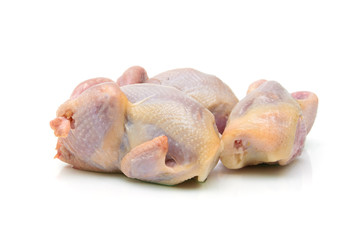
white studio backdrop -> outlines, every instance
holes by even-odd
[[[1,149],[0,239],[7,239],[191,239],[285,239],[326,238],[359,239],[359,178],[360,160],[357,153],[359,131],[360,29],[360,8],[357,1],[0,1],[0,9]],[[219,163],[205,183],[190,181],[175,187],[168,187],[131,180],[120,174],[103,174],[78,171],[53,158],[56,139],[49,126],[49,121],[55,117],[57,107],[67,99],[75,86],[83,80],[101,76],[115,80],[131,65],[142,65],[150,76],[174,68],[191,67],[217,76],[230,86],[239,99],[243,98],[250,83],[259,79],[277,80],[290,92],[305,90],[314,91],[319,97],[318,115],[301,157],[287,167],[269,166],[251,167],[235,171],[227,170]]]

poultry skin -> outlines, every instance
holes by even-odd
[[[240,101],[234,108],[231,113],[222,138],[224,149],[221,155],[221,161],[227,168],[234,169],[238,169],[250,165],[256,165],[262,163],[285,165],[289,163],[302,153],[306,137],[312,126],[315,119],[318,104],[318,100],[315,94],[310,92],[296,92],[291,95],[278,83],[274,81],[259,80],[250,85],[246,97]]]
[[[199,181],[205,181],[208,175],[218,161],[221,150],[220,138],[215,123],[213,115],[199,103],[175,88],[150,84],[136,84],[120,87],[110,79],[102,78],[98,78],[85,81],[77,86],[68,100],[58,108],[56,118],[49,123],[58,139],[56,157],[78,169],[101,172],[122,172],[128,177],[161,184],[174,185],[197,176]]]

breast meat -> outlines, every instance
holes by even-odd
[[[86,80],[75,89],[70,99],[60,106],[57,112],[57,117],[50,124],[59,138],[57,147],[58,151],[56,157],[72,165],[76,168],[85,170],[107,172],[122,172],[129,177],[157,183],[173,185],[197,176],[199,181],[204,181],[219,159],[221,148],[219,133],[216,128],[213,115],[199,103],[175,88],[150,84],[138,84],[120,87],[109,79]]]
[[[234,106],[239,101],[230,88],[222,81],[214,75],[207,74],[191,68],[185,68],[170,70],[159,74],[149,79],[145,70],[138,66],[128,68],[118,80],[117,83],[122,86],[134,83],[149,83],[160,84],[160,85],[173,87],[183,92],[197,101],[213,113],[219,132],[222,133],[225,127],[229,115]]]

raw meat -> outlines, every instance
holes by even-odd
[[[137,84],[121,87],[107,78],[98,78],[83,82],[75,89],[70,99],[60,106],[57,112],[57,117],[50,124],[58,138],[57,151],[57,158],[79,169],[103,172],[122,172],[129,177],[152,182],[171,185],[176,184],[197,176],[199,181],[204,181],[218,161],[221,149],[220,139],[213,115],[199,103],[175,88],[150,84]]]
[[[238,103],[231,112],[226,128],[222,136],[222,140],[224,144],[224,149],[221,155],[221,161],[227,168],[236,169],[249,165],[254,165],[262,163],[285,165],[289,163],[302,153],[306,136],[312,125],[316,116],[317,102],[317,98],[315,94],[308,92],[305,94],[295,93],[296,101],[278,82],[272,81],[260,80],[250,85],[247,96]],[[301,107],[296,100],[300,101]]]
[[[174,87],[179,90],[185,93],[203,105],[203,106],[211,111],[215,117],[217,127],[220,133],[222,133],[225,127],[229,115],[238,100],[230,88],[223,82],[215,76],[203,73],[194,69],[186,68],[170,70],[159,74],[149,79],[145,70],[138,66],[128,68],[124,73],[116,82],[121,86],[127,85],[133,83],[151,83]]]

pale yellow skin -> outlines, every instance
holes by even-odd
[[[146,81],[151,82],[157,82],[163,85],[168,86],[174,87],[182,91],[196,100],[204,106],[211,111],[220,111],[220,107],[223,111],[227,111],[227,115],[229,115],[232,109],[238,101],[235,95],[229,87],[217,77],[213,75],[207,74],[191,68],[181,68],[167,71],[159,74]]]
[[[307,133],[309,133],[314,123],[317,114],[318,102],[318,97],[314,93],[306,91],[298,91],[300,92],[295,92],[291,94],[294,99],[296,99],[302,110],[307,130]]]
[[[281,104],[280,106],[274,107],[261,107],[249,110],[246,115],[240,118],[229,119],[228,124],[223,134],[222,139],[224,146],[224,151],[222,152],[221,159],[223,163],[227,168],[236,169],[249,165],[256,165],[262,163],[275,163],[282,159],[287,159],[290,155],[295,137],[295,131],[299,117],[299,109],[288,104]],[[245,143],[244,147],[234,148],[234,139],[241,139]],[[279,124],[281,122],[284,124]]]
[[[238,101],[237,97],[227,85],[217,77],[213,75],[207,74],[191,68],[183,68],[166,71],[155,76],[149,79],[145,70],[138,66],[128,68],[117,81],[120,87],[130,84],[143,83],[151,83],[173,87],[183,92],[198,102],[213,113],[219,132],[222,133],[225,127],[228,118],[231,111]]]
[[[199,181],[204,181],[217,162],[222,149],[219,134],[215,126],[215,121],[213,115],[201,105],[181,92],[173,88],[149,84],[130,85],[122,88],[107,79],[91,79],[79,85],[74,91],[70,99],[60,106],[56,117],[50,124],[59,138],[57,147],[58,151],[57,157],[79,169],[104,172],[122,172],[129,177],[162,184],[173,185],[197,176]]]
[[[247,96],[238,103],[233,109],[222,137],[224,149],[221,155],[221,161],[227,168],[234,169],[238,169],[250,165],[256,165],[261,163],[285,165],[289,163],[301,154],[303,148],[306,135],[310,130],[316,116],[317,102],[316,95],[312,93],[307,95],[294,94],[302,99],[301,100],[293,98],[281,85],[273,81],[260,80],[250,85]],[[307,108],[307,112],[303,113]]]
[[[136,84],[122,87],[121,89],[134,105],[130,105],[127,112],[127,120],[132,124],[125,124],[126,131],[128,135],[129,144],[131,149],[142,143],[150,140],[155,137],[165,134],[171,143],[168,158],[175,159],[177,163],[172,169],[172,177],[166,182],[159,182],[166,184],[173,184],[177,181],[182,181],[197,176],[199,181],[204,181],[216,164],[218,160],[221,149],[219,133],[216,128],[214,118],[212,114],[198,103],[174,88],[149,84]],[[164,164],[164,161],[159,161],[160,166]],[[133,173],[133,177],[142,178]],[[124,171],[126,175],[130,176],[131,174]]]

